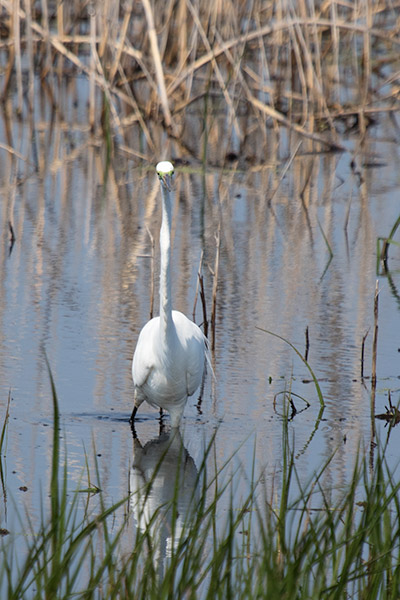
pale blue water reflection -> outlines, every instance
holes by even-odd
[[[195,398],[189,400],[182,428],[185,446],[197,466],[201,460],[205,441],[217,430],[216,455],[220,464],[240,447],[238,456],[246,471],[252,468],[254,443],[257,469],[275,477],[280,468],[282,391],[289,389],[310,401],[310,408],[296,415],[290,424],[300,474],[306,477],[337,449],[327,477],[332,489],[345,483],[360,440],[368,444],[371,436],[370,380],[360,381],[361,340],[367,331],[365,374],[370,375],[377,238],[387,236],[399,212],[399,162],[397,142],[384,136],[385,124],[380,132],[371,131],[371,142],[359,158],[365,183],[360,186],[350,164],[352,155],[311,155],[300,152],[271,202],[267,201],[278,182],[280,170],[275,164],[226,170],[177,169],[173,231],[174,295],[176,308],[192,315],[200,255],[204,252],[203,270],[209,315],[211,307],[216,231],[221,224],[221,251],[218,281],[216,347],[214,357],[215,380],[207,376],[200,413]],[[15,163],[1,150],[1,212],[0,345],[1,409],[4,415],[9,389],[12,395],[5,467],[7,493],[37,514],[41,486],[47,485],[51,452],[52,403],[45,357],[47,353],[57,387],[71,483],[80,481],[85,461],[84,449],[96,448],[103,490],[115,501],[128,492],[127,478],[132,461],[132,440],[128,422],[133,398],[130,364],[138,333],[149,316],[151,289],[151,233],[155,241],[155,270],[158,274],[159,187],[153,168],[135,168],[124,157],[110,166],[107,184],[102,184],[105,170],[102,149],[78,132],[77,141],[87,140],[73,153],[59,123],[60,144],[58,158],[52,145],[42,152],[45,166],[39,175],[27,167],[18,187],[9,182]],[[388,389],[396,403],[399,398],[400,353],[399,324],[400,251],[394,244],[389,251],[390,280],[380,274],[377,412],[384,412]],[[256,328],[266,328],[291,341],[302,353],[305,348],[305,329],[310,333],[309,361],[320,381],[326,404],[321,423],[319,401],[306,367],[285,343]],[[158,433],[157,412],[143,406],[137,428],[143,444]],[[396,464],[399,430],[393,429],[387,457]],[[7,222],[12,219],[16,240],[10,255]],[[196,321],[202,322],[201,302],[197,302]],[[383,163],[375,168],[361,166],[373,160]],[[10,513],[3,507],[2,522],[10,520]],[[155,310],[158,285],[155,276]],[[304,404],[295,399],[298,410]]]

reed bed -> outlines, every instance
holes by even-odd
[[[29,598],[265,598],[383,598],[398,598],[400,587],[399,551],[400,483],[385,462],[385,446],[379,447],[373,469],[361,450],[355,460],[351,479],[344,489],[329,490],[322,484],[328,461],[316,472],[308,484],[302,485],[296,471],[295,460],[288,437],[287,420],[282,419],[282,445],[281,468],[271,491],[253,478],[241,483],[241,501],[233,500],[240,475],[231,458],[217,472],[211,468],[214,439],[208,446],[198,469],[172,436],[152,442],[153,448],[147,448],[145,461],[157,448],[150,477],[142,477],[144,466],[134,458],[142,484],[113,505],[106,505],[96,471],[97,485],[71,491],[60,446],[59,419],[57,394],[52,381],[54,422],[49,511],[43,494],[42,518],[38,527],[32,524],[28,515],[20,516],[20,528],[25,532],[23,543],[11,532],[2,533],[0,545],[0,587],[2,596],[10,599]],[[157,506],[152,501],[160,477],[165,482],[164,463],[172,481],[171,494]],[[89,495],[98,492],[97,510],[89,510]],[[182,515],[181,494],[186,494],[185,510]],[[122,511],[123,516],[116,528],[116,514]],[[132,530],[132,512],[137,526]],[[167,532],[168,543],[159,530]]]
[[[343,149],[347,137],[355,134],[361,144],[369,126],[382,114],[398,111],[397,69],[400,38],[397,2],[277,2],[267,1],[210,3],[203,0],[102,2],[23,2],[0,0],[0,88],[5,139],[0,141],[2,152],[7,151],[12,168],[5,170],[15,191],[20,180],[14,163],[22,162],[40,172],[49,165],[43,143],[48,126],[58,165],[78,157],[82,149],[70,133],[78,130],[84,137],[83,145],[103,146],[107,157],[104,179],[116,186],[126,182],[124,173],[114,181],[107,162],[123,155],[139,164],[161,158],[167,145],[171,157],[208,166],[254,166],[273,160],[294,136],[288,168],[301,146],[301,153]],[[60,447],[57,394],[53,383],[54,431],[48,506],[44,489],[41,522],[37,526],[21,513],[19,529],[26,533],[21,541],[12,529],[1,532],[0,596],[10,598],[249,598],[279,597],[286,598],[399,597],[399,485],[385,461],[385,447],[380,447],[372,464],[360,449],[348,487],[328,492],[323,484],[324,464],[307,485],[300,483],[284,417],[282,423],[282,455],[276,461],[283,466],[272,489],[264,489],[260,481],[241,481],[246,491],[240,503],[236,503],[237,478],[229,475],[233,459],[219,472],[210,471],[211,442],[195,478],[196,486],[184,524],[179,526],[177,511],[180,489],[176,486],[168,504],[170,538],[174,541],[161,561],[157,543],[158,517],[165,515],[165,506],[158,507],[143,528],[133,525],[134,492],[112,504],[107,504],[98,475],[87,476],[91,485],[71,489]],[[139,505],[135,524],[140,521],[163,463],[161,458],[150,481],[136,494]],[[220,239],[217,233],[211,319],[214,336],[217,292],[224,269],[218,271]],[[29,128],[29,142],[19,143],[15,124],[20,118]],[[285,169],[262,204],[262,210],[272,201],[285,174]],[[65,108],[81,101],[76,88],[83,89],[83,116]],[[305,187],[317,189],[311,167],[299,197],[303,200]],[[8,426],[8,410],[2,429],[0,449],[3,458]],[[86,509],[95,490],[99,498],[96,511]],[[42,118],[41,96],[52,109]],[[10,251],[17,235],[10,220]],[[391,244],[398,220],[387,240]],[[55,117],[63,126],[52,129]],[[202,298],[204,319],[207,324],[206,305]],[[62,154],[63,142],[71,154]],[[320,405],[325,403],[317,386]]]
[[[2,68],[0,83],[5,116],[13,112],[31,119],[34,127],[38,95],[45,94],[51,97],[56,107],[65,91],[63,84],[76,77],[87,80],[87,126],[91,132],[104,136],[111,150],[119,149],[138,161],[158,158],[166,139],[174,140],[176,157],[222,163],[242,158],[254,163],[265,159],[268,154],[267,135],[271,130],[280,139],[282,130],[288,130],[304,141],[304,150],[344,150],[343,135],[356,130],[362,135],[380,113],[398,111],[397,66],[400,38],[397,3],[367,0],[355,3],[321,2],[288,2],[265,0],[238,3],[183,0],[160,2],[147,0],[122,2],[77,0],[69,3],[58,1],[24,2],[0,0],[1,28],[0,52]],[[220,137],[224,134],[224,152],[218,157],[203,156],[197,144],[198,138]],[[247,141],[256,129],[258,133],[258,152],[251,151]],[[203,114],[199,131],[193,129],[192,118]],[[10,138],[5,145],[12,152],[17,152]]]

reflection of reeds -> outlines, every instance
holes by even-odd
[[[374,299],[374,328],[373,333],[372,356],[372,361],[371,380],[373,389],[377,388],[376,387],[376,383],[377,351],[378,329],[378,309],[379,287],[379,283],[377,279],[376,283]]]
[[[356,116],[361,134],[365,133],[369,112],[396,108],[390,104],[396,97],[395,79],[388,75],[388,68],[397,61],[399,24],[394,13],[384,2],[365,1],[359,9],[335,3],[275,3],[270,0],[261,0],[244,9],[242,4],[179,1],[176,9],[146,0],[135,3],[86,2],[58,3],[56,7],[44,0],[38,5],[0,0],[3,21],[1,52],[6,66],[2,81],[3,98],[8,96],[14,79],[16,87],[15,107],[21,115],[24,110],[24,96],[32,114],[36,76],[56,91],[65,75],[84,73],[89,79],[88,123],[93,130],[99,121],[97,113],[102,110],[100,97],[107,101],[112,119],[113,132],[121,136],[122,144],[129,140],[128,129],[135,123],[139,124],[151,153],[159,145],[150,124],[159,122],[159,108],[167,130],[178,144],[191,142],[186,136],[188,119],[198,100],[209,93],[217,111],[225,105],[228,122],[240,144],[244,142],[251,126],[257,121],[265,125],[284,126],[311,142],[315,148],[343,148],[338,139],[338,124],[347,121],[349,113]],[[384,54],[384,61],[376,58]],[[385,85],[384,96],[379,95]]]

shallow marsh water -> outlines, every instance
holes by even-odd
[[[388,275],[377,261],[377,238],[387,237],[399,214],[400,177],[399,134],[386,115],[369,132],[357,159],[359,174],[351,164],[358,137],[343,140],[349,151],[337,154],[309,154],[306,145],[301,146],[281,184],[280,173],[298,140],[287,138],[287,152],[273,153],[265,163],[232,162],[223,169],[190,164],[176,170],[173,228],[173,305],[190,316],[193,312],[198,268],[202,252],[207,309],[210,316],[217,231],[220,224],[220,252],[213,379],[208,373],[199,410],[196,405],[199,396],[189,399],[181,429],[184,446],[198,466],[209,438],[216,432],[215,455],[218,466],[235,452],[246,479],[262,475],[267,489],[280,476],[282,453],[283,392],[291,389],[297,412],[288,427],[299,474],[305,480],[335,452],[324,478],[327,495],[345,485],[360,443],[369,448],[375,426],[381,439],[386,437],[384,423],[371,418],[371,354],[375,281],[379,280],[378,378],[375,413],[385,413],[389,389],[396,405],[399,399],[400,353],[400,250],[394,244],[389,248]],[[111,502],[127,495],[133,459],[133,442],[128,420],[132,407],[131,361],[139,331],[149,317],[152,267],[150,233],[155,243],[155,313],[158,305],[158,236],[161,214],[159,186],[153,167],[137,168],[123,155],[107,165],[103,144],[89,135],[78,105],[73,116],[80,124],[71,132],[59,113],[48,130],[45,104],[37,127],[38,173],[31,162],[16,161],[0,148],[1,243],[0,308],[0,408],[3,416],[11,389],[10,417],[2,460],[4,476],[0,526],[17,533],[15,510],[28,511],[33,521],[39,517],[43,489],[48,490],[52,443],[52,399],[45,357],[49,359],[58,394],[71,490],[86,482],[85,450],[92,468],[96,455],[102,490]],[[144,405],[138,414],[137,434],[142,445],[158,436],[158,412]],[[326,405],[322,412],[308,369],[285,342],[260,330],[269,330],[286,339],[304,354],[307,326],[310,344],[308,360],[320,383]],[[29,155],[29,131],[15,120],[13,134],[20,152]],[[393,428],[386,456],[394,467],[397,463],[400,428]],[[360,376],[361,342],[366,332],[365,379]],[[164,158],[180,158],[178,146],[166,142]],[[15,241],[10,253],[8,221],[13,222]],[[201,302],[197,301],[196,322],[202,323]],[[5,120],[0,121],[0,139],[6,138]],[[210,163],[219,146],[210,143]],[[249,491],[238,488],[238,496]]]

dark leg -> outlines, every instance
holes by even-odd
[[[164,421],[164,412],[162,408],[160,406],[159,415],[159,434],[160,436],[163,432],[165,428]]]
[[[134,440],[137,440],[138,438],[135,427],[135,423],[133,421],[129,423],[131,424],[130,425],[132,434]]]
[[[135,404],[134,407],[130,417],[129,421],[131,425],[132,426],[134,422],[135,418],[138,408]]]

